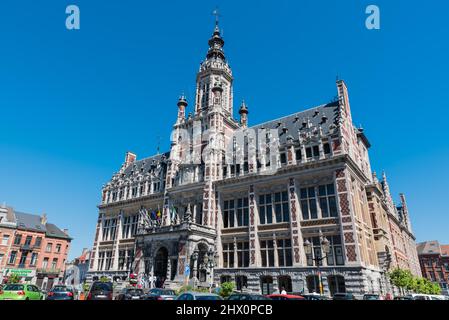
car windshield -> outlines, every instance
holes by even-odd
[[[216,296],[198,296],[197,295],[196,300],[220,300],[220,297]]]
[[[70,289],[64,286],[56,286],[50,291],[55,292],[65,292],[70,291]]]
[[[92,290],[97,290],[108,291],[112,291],[112,284],[110,283],[94,283],[92,287]]]
[[[11,284],[4,286],[3,290],[6,291],[19,291],[24,290],[24,286],[19,284]]]
[[[141,289],[128,289],[127,292],[128,294],[135,295],[141,295],[143,294],[143,290]]]
[[[175,295],[175,292],[172,290],[162,290],[161,293],[163,295]]]

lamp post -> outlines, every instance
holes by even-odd
[[[321,250],[326,254],[323,256],[321,256],[321,253],[318,255],[313,254],[313,245],[307,239],[304,243],[305,252],[307,256],[311,257],[312,261],[313,260],[317,267],[318,278],[319,282],[319,287],[320,295],[324,294],[323,293],[322,282],[320,267],[320,263],[326,258],[327,258],[331,248],[330,249],[330,244],[329,239],[328,241],[326,237],[323,237],[320,233],[320,240]]]
[[[193,287],[196,287],[197,279],[197,262],[199,254],[198,249],[195,249],[192,255],[193,265],[193,271],[192,269],[193,275],[192,279],[193,281]]]

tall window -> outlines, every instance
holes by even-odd
[[[277,242],[278,258],[279,266],[292,266],[292,253],[291,240],[289,239],[278,239]]]
[[[32,236],[27,236],[25,240],[25,245],[30,246],[30,244],[31,246]]]
[[[46,250],[46,252],[51,252],[52,250],[52,243],[47,243]]]
[[[42,267],[43,269],[47,269],[48,267],[49,258],[47,257],[45,257],[43,261]]]
[[[57,244],[56,247],[56,252],[59,253],[61,252],[61,244]]]
[[[10,236],[8,235],[3,235],[1,244],[4,245],[8,245],[9,240]]]
[[[38,254],[35,252],[33,252],[31,257],[30,266],[35,266],[37,262],[37,260]]]
[[[126,258],[125,262],[126,270],[130,270],[134,259],[134,250],[132,249],[128,249],[127,252]]]
[[[40,247],[41,245],[42,239],[41,237],[37,237],[34,244],[35,247]]]
[[[343,252],[340,235],[335,235],[337,236],[328,236],[327,239],[329,240],[331,249],[329,254],[327,256],[327,264],[330,265],[344,265],[344,259]]]
[[[17,251],[11,251],[9,259],[8,264],[15,264],[17,253]]]
[[[273,278],[270,276],[263,276],[260,278],[261,286],[261,290],[263,295],[265,295],[272,294],[274,290],[273,287]]]
[[[319,218],[318,217],[317,210],[316,198],[315,189],[314,187],[310,187],[306,188],[301,188],[300,191],[301,205],[302,215],[304,220],[315,219]]]
[[[234,266],[234,244],[232,243],[223,243],[223,267],[226,268],[233,268]]]
[[[276,222],[278,223],[285,222],[289,222],[289,210],[288,195],[287,191],[282,191],[284,192],[280,192],[274,193],[274,205],[276,218]]]
[[[126,251],[127,250],[119,250],[118,265],[118,270],[123,270],[125,265]]]
[[[22,252],[22,254],[19,261],[19,267],[24,267],[25,265],[28,253],[29,252]]]
[[[235,208],[234,204],[235,204],[234,200],[225,200],[224,203],[223,218],[223,222],[224,228],[232,228],[234,227],[235,217]]]
[[[52,262],[51,269],[54,270],[57,268],[58,259],[56,258],[54,258]]]
[[[238,199],[237,200],[237,225],[240,226],[248,226],[249,224],[249,217],[248,198],[246,197]]]
[[[260,224],[269,224],[273,223],[272,208],[272,201],[271,194],[268,194],[264,195],[260,195],[259,198],[259,216]]]
[[[3,253],[0,253],[0,266],[2,264],[4,255]]]
[[[111,269],[112,265],[112,251],[108,251],[106,252],[105,265],[105,270],[107,271]]]
[[[103,241],[112,240],[115,238],[116,228],[117,223],[117,219],[105,219],[103,223],[103,237],[102,239]]]
[[[262,265],[264,267],[270,267],[274,266],[274,244],[273,240],[264,240],[260,241],[260,247],[261,251]]]
[[[99,251],[98,260],[98,270],[101,271],[102,271],[104,267],[105,253],[106,252],[102,251],[100,253]]]
[[[133,237],[136,234],[138,221],[139,216],[138,215],[134,215],[132,216],[128,216],[124,217],[123,221],[122,232],[122,238],[125,239]]]
[[[249,265],[249,242],[238,242],[237,245],[237,255],[238,259],[237,263],[238,267],[248,267]]]
[[[322,218],[333,217],[337,217],[338,215],[335,192],[334,184],[328,184],[326,185],[320,185],[318,189],[319,196],[319,200]]]
[[[259,216],[260,224],[270,224],[274,221],[276,223],[289,222],[290,213],[289,209],[288,194],[286,190],[281,192],[276,192],[272,194],[259,195]]]
[[[19,245],[21,244],[22,236],[21,234],[17,234],[15,238],[14,243],[15,245]]]

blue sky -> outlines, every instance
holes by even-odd
[[[406,194],[414,230],[418,241],[436,239],[449,244],[448,186],[449,144],[447,130],[449,91],[449,45],[448,2],[441,0],[413,3],[405,1],[285,1],[206,1],[82,0],[60,1],[4,0],[0,16],[0,199],[18,210],[33,213],[46,212],[50,220],[62,228],[68,228],[74,238],[71,257],[78,255],[82,248],[92,245],[101,187],[121,165],[127,150],[135,151],[140,158],[155,154],[157,146],[157,136],[161,136],[161,150],[168,150],[170,129],[176,118],[178,95],[184,91],[192,102],[197,69],[206,52],[213,25],[212,9],[219,5],[226,52],[235,76],[234,91],[236,106],[244,98],[250,109],[249,124],[255,124],[330,101],[336,95],[335,80],[337,75],[345,80],[349,88],[353,119],[357,125],[362,125],[372,144],[370,152],[373,169],[380,173],[385,169],[396,201],[400,191]],[[71,32],[65,28],[65,7],[77,3],[81,12],[81,30]],[[370,4],[379,5],[381,12],[381,30],[367,30],[365,8]]]

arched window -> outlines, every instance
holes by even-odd
[[[232,277],[229,275],[224,275],[220,277],[220,283],[222,284],[226,282],[230,282],[232,281]]]
[[[261,276],[260,280],[261,284],[261,290],[263,295],[265,295],[272,294],[274,290],[273,289],[273,278],[270,276]]]
[[[287,292],[292,292],[292,281],[290,276],[279,276],[278,278],[279,292],[283,292],[281,291],[284,290]]]
[[[328,280],[329,290],[332,297],[335,293],[346,293],[345,280],[343,276],[339,275],[334,275],[326,277]]]
[[[318,293],[320,292],[319,285],[319,277],[316,275],[310,275],[306,277],[307,286],[309,293],[314,293],[312,292]]]
[[[247,281],[247,277],[246,276],[238,275],[239,276],[235,276],[235,278],[236,290],[241,291],[246,288],[248,287]]]

